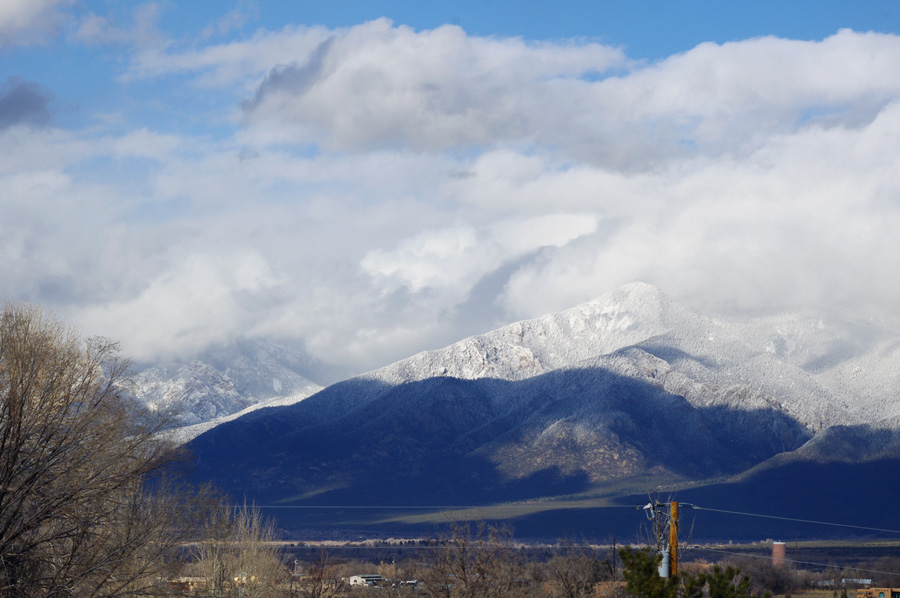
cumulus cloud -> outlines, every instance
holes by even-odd
[[[870,120],[900,89],[893,72],[900,68],[900,42],[893,36],[843,31],[818,43],[766,38],[720,45],[710,43],[653,65],[632,65],[615,49],[596,44],[529,44],[517,39],[475,38],[452,25],[421,33],[380,20],[334,33],[302,58],[270,70],[244,108],[246,122],[268,132],[271,140],[311,141],[338,150],[406,147],[439,151],[461,147],[550,146],[569,157],[615,168],[652,166],[661,160],[699,153],[721,154],[753,150],[761,135],[788,131],[808,121],[836,123]]]
[[[293,127],[286,134],[312,140],[331,148],[411,147],[415,149],[439,150],[454,146],[491,145],[498,142],[528,140],[554,124],[545,120],[558,111],[567,87],[578,84],[582,75],[604,73],[623,65],[624,58],[618,50],[593,43],[575,45],[529,44],[520,39],[473,38],[454,25],[420,33],[382,19],[332,34],[301,60],[271,69],[252,99],[244,105],[246,121],[260,126]]]
[[[895,234],[900,227],[900,88],[900,37],[847,31],[813,42],[766,38],[700,47],[652,64],[630,62],[620,50],[585,41],[533,43],[514,38],[480,38],[451,26],[419,32],[381,20],[345,29],[291,27],[178,52],[167,46],[135,53],[127,73],[131,81],[171,76],[195,107],[229,98],[240,117],[226,133],[199,135],[116,125],[115,132],[0,126],[0,291],[11,297],[48,302],[73,315],[86,331],[116,337],[139,360],[200,351],[205,344],[245,336],[285,336],[302,339],[313,355],[361,371],[507,322],[574,306],[624,283],[641,279],[690,304],[724,310],[868,304],[893,313],[900,302],[900,248]],[[40,108],[15,122],[42,115]]]
[[[511,277],[503,301],[511,313],[523,316],[557,309],[635,279],[647,280],[693,304],[721,310],[795,308],[799,306],[860,306],[878,302],[884,310],[900,291],[893,277],[882,275],[900,266],[895,238],[889,231],[900,223],[900,178],[896,168],[898,157],[890,139],[900,132],[900,104],[891,103],[866,127],[806,127],[790,135],[774,136],[749,156],[736,160],[695,160],[674,171],[644,175],[647,198],[637,198],[612,231],[570,244],[544,260],[524,266]]]

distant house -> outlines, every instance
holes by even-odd
[[[256,576],[245,572],[239,572],[233,579],[233,583],[240,585],[245,585],[248,583],[252,583],[256,581]]]
[[[880,588],[876,587],[874,588],[863,588],[857,589],[857,598],[900,598],[900,588]]]
[[[355,575],[350,577],[348,581],[350,586],[373,586],[381,584],[385,579],[379,574],[363,574],[361,575]]]

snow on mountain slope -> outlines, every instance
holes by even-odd
[[[245,341],[226,347],[218,348],[191,362],[150,367],[135,376],[131,392],[136,398],[155,410],[173,410],[177,415],[177,425],[182,426],[200,425],[238,413],[248,412],[259,406],[271,404],[292,404],[321,390],[322,386],[304,377],[301,372],[306,361],[304,357],[286,347],[268,342]]]
[[[492,378],[519,380],[569,366],[594,356],[606,354],[665,332],[673,326],[676,319],[689,317],[688,313],[670,304],[667,298],[652,286],[641,283],[633,283],[575,308],[533,320],[518,322],[483,335],[471,337],[439,350],[425,352],[369,373],[365,377],[393,384],[439,376],[449,376],[464,379]]]
[[[897,373],[900,333],[878,321],[832,313],[803,312],[775,316],[715,317],[688,310],[649,285],[634,283],[566,311],[506,326],[332,385],[295,404],[250,412],[215,426],[211,422],[174,433],[193,436],[187,446],[195,458],[194,480],[213,483],[236,497],[248,496],[262,503],[306,506],[481,504],[591,496],[665,486],[705,504],[737,504],[742,496],[769,496],[774,483],[790,490],[774,494],[821,506],[823,475],[829,490],[856,486],[879,471],[896,471],[900,437]],[[736,484],[708,484],[728,479]]]
[[[170,439],[179,444],[185,444],[201,434],[223,423],[232,421],[254,411],[270,407],[279,407],[293,405],[311,396],[314,392],[304,393],[287,396],[281,396],[259,401],[239,411],[195,424],[181,426],[170,431]]]
[[[834,425],[871,424],[900,417],[900,382],[894,372],[900,371],[900,332],[872,320],[809,312],[760,317],[711,317],[683,307],[650,285],[634,282],[572,309],[520,322],[432,351],[427,351],[355,378],[353,395],[339,399],[357,405],[375,399],[391,386],[439,377],[520,381],[554,371],[585,367],[603,367],[685,397],[694,407],[721,406],[738,409],[774,408],[803,424],[813,434]],[[274,343],[246,342],[208,352],[202,360],[175,367],[153,367],[139,375],[140,398],[161,408],[175,404],[183,407],[182,425],[204,424],[184,433],[189,436],[212,427],[215,422],[279,396],[287,405],[320,389],[302,374],[310,359]]]
[[[815,432],[835,424],[870,423],[900,414],[900,406],[894,400],[900,389],[895,373],[900,365],[900,334],[883,326],[830,314],[788,314],[775,317],[716,318],[703,315],[680,306],[651,285],[634,282],[567,311],[517,323],[461,341],[443,349],[425,352],[361,376],[391,385],[445,375],[465,379],[494,378],[509,380],[521,380],[635,347],[659,359],[668,371],[680,374],[680,385],[732,390],[728,392],[686,392],[696,404],[729,395],[732,407],[743,408],[748,396],[762,397]],[[637,360],[629,369],[637,380],[649,377],[636,353],[621,358]]]
[[[760,317],[711,317],[684,308],[650,285],[633,283],[567,311],[517,323],[334,384],[299,404],[254,412],[210,429],[189,442],[198,460],[198,479],[211,480],[232,492],[288,501],[315,496],[317,501],[348,504],[377,495],[386,505],[416,497],[426,505],[453,495],[459,501],[519,500],[584,492],[610,484],[675,483],[697,481],[790,462],[842,460],[860,462],[895,454],[900,442],[900,416],[895,405],[899,333],[873,321],[831,314],[807,313]],[[210,423],[184,433],[206,430]]]
[[[237,390],[243,394],[256,397],[288,395],[299,392],[305,392],[322,384],[332,383],[347,377],[347,373],[324,365],[311,358],[302,347],[262,340],[251,340],[243,339],[224,346],[213,347],[198,357],[202,360],[222,371],[235,381]]]
[[[178,414],[178,422],[182,425],[194,424],[240,410],[250,405],[252,400],[238,393],[233,382],[227,375],[208,364],[198,361],[193,361],[185,365],[168,367],[158,366],[149,369],[135,376],[133,393],[137,399],[143,402],[154,411],[173,410]]]
[[[860,421],[870,423],[900,416],[900,404],[895,400],[900,392],[900,331],[866,318],[829,313],[801,313],[762,318],[750,323],[734,324],[737,331],[774,360],[798,368],[831,393],[833,397]]]

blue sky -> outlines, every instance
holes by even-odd
[[[139,117],[160,127],[182,127],[189,124],[172,116],[170,106],[146,107],[146,84],[152,85],[154,94],[165,94],[171,80],[121,84],[117,79],[129,65],[121,50],[131,42],[122,40],[110,45],[72,43],[72,33],[88,15],[100,16],[126,36],[133,35],[137,19],[148,19],[159,38],[176,47],[187,48],[246,37],[259,30],[277,31],[291,25],[323,25],[329,28],[345,28],[383,17],[421,31],[452,23],[474,36],[518,37],[536,41],[593,40],[623,50],[632,61],[658,61],[706,42],[723,43],[765,36],[776,36],[801,40],[820,40],[844,28],[890,33],[900,30],[900,8],[893,2],[849,2],[845,0],[818,1],[730,3],[710,1],[607,2],[573,1],[550,7],[550,3],[485,0],[446,3],[414,1],[374,2],[332,0],[317,2],[152,2],[146,3],[102,1],[69,3],[49,1],[47,13],[56,5],[57,14],[51,30],[28,34],[25,44],[5,43],[2,48],[6,76],[39,73],[38,80],[56,95],[56,121],[76,125],[94,110],[116,111],[130,106]],[[168,113],[169,119],[162,119],[157,111]],[[193,124],[209,127],[211,123]]]
[[[511,322],[574,306],[633,280],[647,281],[687,304],[716,311],[835,308],[899,317],[900,227],[900,9],[895,2],[496,2],[150,2],[8,0],[0,15],[0,298],[48,304],[89,334],[110,335],[140,362],[190,357],[210,346],[245,337],[301,341],[315,358],[357,372]]]

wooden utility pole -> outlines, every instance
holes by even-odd
[[[657,554],[660,555],[659,576],[665,578],[674,577],[678,571],[678,548],[679,508],[694,508],[692,504],[673,501],[666,503],[652,500],[647,505],[643,506],[638,505],[634,506],[635,510],[643,510],[646,514],[648,519],[653,522],[652,532],[655,537]]]
[[[670,502],[669,509],[669,550],[670,576],[677,576],[678,552],[678,519],[679,515],[678,508],[678,502]]]

